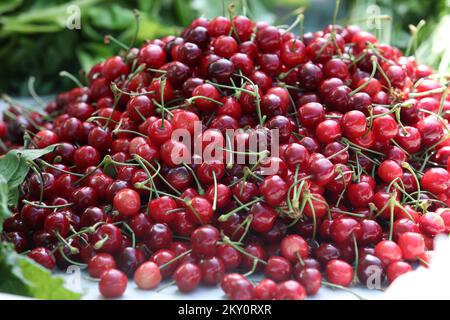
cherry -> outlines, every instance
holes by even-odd
[[[44,227],[45,231],[51,234],[58,234],[63,237],[65,238],[68,234],[70,230],[70,224],[69,220],[63,213],[59,212],[54,212],[50,214],[45,218]]]
[[[176,255],[172,250],[162,249],[157,251],[151,256],[150,261],[155,263],[156,264],[160,267],[164,265],[165,265],[164,268],[160,268],[161,275],[165,278],[172,276],[178,266],[178,261],[173,261],[176,257]],[[172,262],[169,264],[165,264],[169,262]]]
[[[333,221],[330,228],[330,233],[331,237],[336,244],[341,245],[347,245],[351,244],[355,241],[357,241],[361,238],[362,234],[362,230],[361,226],[358,221],[352,218],[343,217]]]
[[[306,297],[306,291],[304,287],[298,282],[293,280],[288,280],[277,285],[276,291],[275,294],[275,298],[278,300],[304,300]]]
[[[27,256],[39,264],[46,268],[50,270],[54,269],[56,266],[56,262],[55,258],[51,252],[46,248],[40,247],[36,248],[35,248],[28,253]]]
[[[223,279],[221,283],[221,287],[228,297],[233,300],[254,300],[254,286],[250,281],[240,274],[233,273],[231,274],[227,274]]]
[[[180,291],[184,293],[192,291],[197,288],[201,280],[201,269],[197,265],[190,263],[185,263],[178,267],[173,276],[175,283]]]
[[[265,275],[277,282],[287,281],[290,277],[292,272],[292,268],[290,262],[286,259],[282,257],[276,256],[271,256],[268,260],[264,270]]]
[[[197,228],[192,232],[191,237],[191,246],[193,253],[199,256],[211,256],[215,255],[217,242],[219,241],[220,234],[217,228],[209,225],[205,225]]]
[[[341,128],[338,122],[329,119],[323,121],[318,124],[315,130],[316,136],[319,141],[324,144],[328,144],[333,142],[338,139],[341,138],[342,134]]]
[[[85,187],[81,187],[77,188],[72,192],[71,197],[71,202],[74,203],[76,208],[80,210],[84,210],[86,208],[90,206],[94,206],[97,202],[98,198],[96,193],[94,189],[90,187],[86,186]]]
[[[249,40],[253,32],[253,23],[248,17],[240,15],[233,18],[233,23],[238,40],[242,41],[246,41]]]
[[[107,253],[98,253],[98,254],[92,257],[88,263],[88,267],[87,265],[89,275],[94,278],[100,278],[102,274],[106,271],[110,269],[114,269],[117,267],[116,262],[113,256]]]
[[[256,285],[254,289],[254,293],[255,299],[260,300],[272,300],[275,298],[276,288],[277,290],[277,285],[273,280],[269,279],[264,279]]]
[[[36,207],[29,204],[27,204],[22,207],[20,214],[20,216],[25,225],[32,230],[37,230],[41,229],[44,223],[45,219],[49,213],[47,209]]]
[[[18,232],[10,232],[5,234],[5,238],[6,240],[14,245],[14,249],[19,253],[26,251],[28,247],[28,242],[26,236]],[[45,241],[41,242],[33,237],[33,242],[36,246],[40,246],[43,244],[45,244],[45,247],[48,248],[53,246],[53,244],[42,243]],[[37,234],[39,233],[35,233],[35,235]]]
[[[300,40],[296,39],[291,39],[281,44],[280,50],[280,54],[283,64],[291,68],[301,64],[305,63],[307,59],[305,49],[305,45]]]
[[[216,61],[212,62],[208,67],[208,71],[207,71],[209,79],[220,84],[228,84],[230,81],[230,79],[235,71],[235,68],[233,64],[230,60],[223,58],[221,58]]]
[[[338,259],[341,255],[340,249],[338,248],[332,244],[328,243],[323,243],[319,245],[319,246],[315,251],[315,255],[317,259],[322,265],[326,265],[327,262],[334,259]]]
[[[397,261],[388,265],[386,272],[387,276],[388,282],[391,283],[396,279],[402,275],[411,271],[412,271],[412,268],[410,264],[406,262],[401,261]]]
[[[91,238],[91,244],[93,245],[94,249],[100,252],[113,253],[118,252],[122,245],[122,234],[119,228],[112,224],[104,224],[99,227],[94,233]]]
[[[132,216],[138,213],[140,209],[140,197],[138,193],[133,189],[125,188],[116,193],[114,197],[113,202],[114,207],[118,210],[121,215],[126,216]]]
[[[209,257],[202,260],[199,265],[202,273],[202,282],[207,285],[216,285],[220,283],[225,274],[225,264],[220,258],[216,257]]]
[[[198,224],[201,223],[205,224],[210,222],[214,214],[212,208],[212,204],[205,198],[200,196],[196,196],[191,199],[187,202],[190,204],[187,209],[188,217],[190,221]]]
[[[285,199],[287,193],[288,187],[286,183],[282,178],[277,175],[266,177],[260,186],[260,192],[264,199],[269,205],[274,206],[280,205]]]
[[[307,90],[316,90],[321,82],[323,77],[323,73],[321,69],[318,65],[308,62],[303,65],[299,70],[298,74],[299,86]]]
[[[173,235],[171,229],[165,224],[161,223],[156,223],[152,225],[150,230],[146,236],[144,240],[147,246],[153,251],[166,248],[170,245],[171,241],[172,243]]]
[[[429,236],[433,237],[439,234],[444,232],[446,230],[445,223],[442,217],[438,214],[434,212],[428,212],[426,213],[420,217],[419,224],[420,228],[423,232]]]
[[[148,135],[151,141],[158,145],[160,145],[172,137],[173,127],[171,123],[167,120],[157,119],[159,120],[154,121],[148,128]]]
[[[142,122],[153,114],[154,110],[154,105],[151,99],[145,95],[142,95],[131,98],[127,103],[126,108],[129,118],[134,121],[141,123]]]
[[[347,195],[348,199],[353,206],[358,207],[363,207],[367,206],[369,202],[371,202],[372,199],[374,194],[372,188],[369,183],[365,182],[361,182],[357,183],[353,183],[348,186]]]
[[[315,102],[309,102],[299,107],[297,116],[300,122],[303,126],[314,128],[320,123],[325,120],[325,110],[322,104]]]
[[[159,268],[157,264],[153,262],[149,261],[140,265],[136,270],[134,274],[134,280],[139,288],[145,290],[149,290],[155,288],[159,285],[162,280],[162,276]]]
[[[276,211],[269,206],[268,206],[263,203],[254,203],[250,209],[249,213],[252,217],[251,226],[252,230],[262,233],[267,233],[273,228],[277,215]]]
[[[386,265],[388,265],[394,262],[399,261],[402,259],[402,251],[400,247],[395,242],[387,240],[384,240],[380,242],[375,246],[375,255]]]
[[[101,71],[103,77],[109,81],[113,81],[119,77],[123,75],[125,75],[129,73],[129,68],[127,64],[123,61],[121,57],[117,56],[108,59],[103,63]]]
[[[367,126],[366,117],[362,111],[353,110],[344,114],[342,118],[342,128],[346,137],[353,138],[362,136],[367,130]]]
[[[359,223],[361,227],[361,236],[359,240],[359,243],[363,245],[374,245],[380,242],[382,238],[382,229],[380,225],[375,220],[371,220],[365,219],[359,222]],[[395,225],[394,223],[394,227],[395,229]]]
[[[226,271],[232,270],[236,268],[241,264],[242,258],[241,254],[234,248],[230,245],[226,244],[221,244],[217,246],[216,251],[216,256],[220,258],[223,262]]]
[[[267,26],[269,27],[259,29],[256,34],[256,38],[255,39],[259,49],[263,52],[274,52],[278,50],[280,46],[280,35],[279,30],[275,27],[271,26]]]
[[[55,178],[53,174],[45,172],[39,174],[34,174],[30,176],[29,183],[29,191],[32,196],[36,198],[40,198],[41,194],[41,190],[43,193],[43,197],[48,199],[52,197],[54,193],[55,189]]]
[[[126,275],[122,272],[116,269],[109,269],[104,272],[100,277],[99,288],[100,293],[106,298],[116,298],[122,296],[125,291],[127,287],[127,283],[128,281]]]
[[[158,198],[151,200],[148,205],[149,212],[150,218],[154,221],[161,223],[169,223],[175,219],[175,213],[170,211],[174,211],[178,207],[174,199],[168,196],[163,196]]]
[[[344,286],[346,287],[350,285],[353,280],[353,269],[351,265],[344,261],[337,259],[333,259],[328,262],[325,268],[326,277],[329,282],[333,284]]]
[[[229,33],[231,29],[231,24],[230,20],[222,16],[218,16],[210,20],[210,21],[207,28],[208,30],[208,34],[212,37],[216,37],[229,34]]]
[[[81,147],[75,151],[74,156],[74,161],[76,166],[81,170],[83,170],[91,166],[96,166],[100,161],[100,153],[94,147],[90,146],[83,146]]]
[[[319,270],[320,269],[314,268],[304,268],[298,275],[298,280],[300,284],[302,284],[305,289],[308,296],[317,294],[322,284],[322,275]]]
[[[377,171],[378,175],[384,182],[389,183],[397,179],[401,179],[401,178],[403,174],[403,170],[401,166],[396,162],[392,160],[385,160],[379,166]]]
[[[180,88],[185,81],[192,76],[192,71],[190,67],[183,63],[178,61],[173,61],[171,62],[170,62],[165,65],[165,69],[166,73],[165,74],[168,81],[174,88]]]
[[[118,257],[118,265],[121,271],[122,271],[129,276],[132,276],[136,270],[146,259],[144,251],[140,249],[131,247],[127,247],[122,249]]]
[[[435,194],[440,194],[444,192],[450,188],[450,174],[447,170],[440,168],[431,168],[426,171],[423,176],[420,182],[423,188],[428,191]]]
[[[310,156],[308,150],[303,146],[297,143],[293,143],[288,145],[284,152],[284,157],[286,164],[290,170],[295,170],[297,166],[300,166],[300,169],[305,170],[309,162],[309,158]]]
[[[281,242],[281,255],[285,258],[292,262],[298,261],[297,254],[303,259],[309,256],[309,248],[307,243],[301,236],[297,235],[289,235],[284,238]]]
[[[220,209],[224,207],[230,202],[232,195],[231,189],[227,186],[223,184],[217,184],[216,207],[218,209]],[[210,185],[206,191],[205,193],[205,197],[209,200],[210,203],[214,203],[214,197],[215,189],[214,185]]]
[[[419,233],[409,232],[405,232],[399,236],[398,240],[398,244],[401,249],[403,258],[407,260],[414,260],[425,252],[425,241],[423,235]]]
[[[384,268],[383,264],[381,260],[375,256],[370,254],[366,254],[360,258],[358,262],[358,266],[357,273],[359,281],[361,284],[369,288],[377,284],[381,285],[381,283],[384,277]]]
[[[159,46],[155,44],[146,44],[146,45],[142,47],[139,51],[137,56],[139,64],[144,63],[145,63],[148,68],[158,69],[159,68],[163,65],[166,59],[166,55],[163,49]]]
[[[202,163],[197,169],[197,175],[199,180],[204,184],[209,185],[213,183],[214,183],[214,174],[215,176],[217,181],[221,180],[224,175],[225,171],[225,168],[223,162],[219,160],[206,160],[202,162]]]

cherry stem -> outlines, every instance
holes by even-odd
[[[243,254],[251,258],[252,259],[256,260],[261,263],[265,265],[267,264],[267,262],[249,253],[241,247],[234,242],[230,240],[230,238],[226,236],[223,237],[223,242],[231,246],[238,251]]]
[[[69,248],[71,254],[78,254],[79,252],[79,250],[75,247],[71,246],[59,233],[58,231],[53,232],[53,233],[57,239],[61,242],[66,246]]]
[[[367,300],[367,299],[354,292],[354,291],[346,287],[340,285],[334,284],[328,282],[323,280],[322,283],[324,285],[331,288],[340,289],[344,291],[348,292],[352,294],[360,300]]]
[[[365,88],[374,77],[377,70],[377,66],[378,64],[376,55],[371,57],[372,65],[372,71],[369,77],[366,82],[365,82],[360,86],[348,94],[351,97]]]
[[[66,77],[72,81],[80,88],[84,88],[83,84],[81,83],[79,79],[69,72],[64,70],[62,71],[60,71],[59,76],[64,77]]]
[[[174,258],[163,264],[159,266],[159,268],[160,270],[168,266],[174,262],[178,260],[192,252],[192,249],[190,249],[180,254]]]
[[[100,250],[104,244],[105,243],[109,240],[109,236],[108,235],[104,235],[106,236],[104,237],[100,240],[95,243],[93,247],[94,250]]]
[[[195,181],[197,186],[198,192],[200,195],[204,195],[205,192],[195,172],[190,166],[183,162],[183,166],[191,173]]]
[[[216,171],[212,171],[214,183],[214,193],[212,209],[214,211],[216,211],[217,201],[217,178],[215,172]]]
[[[29,205],[40,208],[55,209],[67,207],[74,205],[74,203],[70,203],[58,205],[51,205],[41,204],[34,202],[33,202],[23,199],[22,202]]]
[[[234,213],[238,212],[243,209],[249,207],[254,204],[263,200],[264,198],[262,197],[260,197],[246,203],[242,206],[236,208],[225,214],[222,214],[222,215],[218,217],[218,221],[223,222],[227,221]]]

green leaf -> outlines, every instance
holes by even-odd
[[[54,276],[47,270],[26,257],[20,256],[18,260],[21,271],[24,278],[27,282],[32,297],[41,299],[62,300],[77,300],[81,298],[81,294],[71,291],[64,286],[64,280],[60,277]]]
[[[11,11],[18,7],[22,4],[23,0],[3,0],[0,4],[0,14],[2,14],[6,12]]]
[[[9,216],[10,214],[8,207],[16,206],[19,198],[19,187],[27,176],[30,168],[28,161],[32,161],[44,155],[53,151],[56,145],[52,145],[42,149],[35,149],[13,150],[7,153],[4,157],[0,159],[0,221],[3,225],[3,220]]]
[[[57,145],[57,144],[40,149],[28,149],[18,150],[18,149],[10,151],[11,153],[16,154],[25,159],[25,160],[32,161],[43,156],[44,155],[49,153],[53,151]]]
[[[0,176],[0,232],[2,231],[3,223],[3,221],[11,215],[11,213],[8,207],[9,193],[9,189],[7,181],[1,174]]]
[[[0,159],[0,175],[7,181],[9,181],[12,176],[13,176],[19,165],[19,157],[16,153],[8,152],[4,157]]]
[[[64,286],[64,280],[60,277],[54,276],[47,270],[30,259],[15,252],[11,245],[7,243],[0,243],[0,292],[27,296],[40,299],[67,300],[81,299],[81,294],[73,292],[68,289]]]

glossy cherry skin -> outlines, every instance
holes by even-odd
[[[118,210],[121,215],[129,217],[134,215],[139,212],[141,203],[139,194],[135,190],[131,189],[125,188],[116,193],[113,200],[114,207]]]
[[[401,249],[403,258],[407,260],[415,260],[425,252],[425,244],[424,237],[419,233],[407,232],[400,235],[398,240],[398,244]]]
[[[388,265],[394,262],[399,261],[401,260],[402,256],[402,251],[400,247],[396,243],[392,241],[385,240],[380,242],[375,246],[375,255],[386,265]]]
[[[203,258],[199,265],[202,273],[202,282],[207,285],[216,285],[221,282],[225,274],[225,265],[221,258],[215,257]]]
[[[325,271],[326,277],[328,281],[334,284],[344,286],[346,287],[350,285],[353,279],[353,270],[352,266],[345,262],[339,259],[335,259],[328,262],[326,266]]]
[[[160,271],[158,265],[153,262],[149,261],[140,265],[136,270],[134,274],[134,280],[137,285],[140,289],[149,290],[157,287],[162,280],[162,276]]]
[[[141,264],[145,262],[146,257],[144,251],[141,249],[131,247],[127,247],[122,249],[118,257],[118,265],[121,271],[123,271],[127,276],[132,276],[136,270]]]
[[[290,277],[292,272],[292,268],[290,262],[286,259],[282,257],[276,256],[271,256],[268,260],[264,270],[265,275],[272,279],[276,282],[280,282],[288,280]]]
[[[191,246],[193,253],[199,256],[211,256],[215,255],[217,243],[219,239],[220,235],[218,229],[210,225],[206,225],[197,228],[191,235]]]
[[[303,259],[309,256],[309,247],[307,243],[301,236],[297,235],[289,235],[284,238],[281,243],[281,255],[290,261],[293,262],[299,261],[297,255],[298,253]]]
[[[116,269],[109,269],[104,272],[100,277],[99,288],[100,293],[106,298],[116,298],[122,296],[125,291],[127,287],[127,283],[128,281],[126,275],[122,272]]]
[[[93,245],[95,249],[101,252],[114,253],[118,252],[122,245],[122,234],[119,228],[112,224],[107,224],[100,226],[92,236],[91,240],[91,244]]]
[[[152,226],[148,234],[146,235],[144,240],[147,246],[153,251],[167,248],[173,240],[173,235],[171,230],[166,224],[160,223],[156,223],[152,225]]]
[[[197,288],[201,280],[201,269],[197,265],[190,263],[185,263],[178,267],[173,276],[175,283],[180,291],[185,293],[192,291]]]
[[[293,280],[289,280],[278,284],[275,295],[276,300],[302,300],[306,298],[306,291],[304,287],[298,282]]]
[[[410,264],[406,262],[401,261],[397,261],[388,265],[386,271],[388,282],[391,283],[400,276],[413,270]]]
[[[100,277],[103,273],[104,272],[110,269],[115,269],[117,265],[115,260],[113,256],[107,253],[98,253],[98,254],[91,258],[91,259],[88,264],[88,271],[90,276],[94,278],[100,278]]]
[[[44,267],[50,270],[54,269],[56,267],[56,263],[55,258],[52,253],[48,249],[40,247],[39,247],[30,251],[27,255],[30,258]]]

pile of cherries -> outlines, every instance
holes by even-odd
[[[197,18],[180,35],[154,39],[95,65],[86,75],[86,84],[60,94],[41,111],[31,111],[11,102],[0,125],[3,151],[17,147],[42,148],[56,144],[54,151],[35,161],[21,191],[20,205],[4,223],[2,238],[14,243],[17,251],[27,255],[48,269],[61,268],[74,264],[86,267],[91,277],[99,280],[99,290],[105,298],[119,297],[125,292],[130,276],[141,290],[155,288],[165,279],[171,279],[181,292],[189,292],[200,286],[220,286],[230,299],[303,299],[318,292],[322,285],[334,287],[367,286],[377,271],[380,283],[386,285],[418,264],[428,266],[433,250],[433,237],[450,232],[450,135],[449,131],[450,107],[447,84],[427,66],[418,64],[413,57],[405,57],[398,49],[378,42],[375,36],[354,26],[331,25],[320,31],[301,35],[241,16],[212,18]],[[243,154],[247,162],[238,164],[217,160],[205,160],[200,163],[178,163],[177,159],[191,150],[171,134],[178,128],[194,134],[197,121],[202,121],[200,140],[203,148],[219,145],[231,159]],[[273,128],[279,131],[278,157],[265,150],[254,153],[248,144],[253,135],[263,135]],[[234,129],[234,140],[244,142],[245,151],[229,150],[224,142],[226,129]],[[263,170],[276,164],[277,171],[267,175]],[[250,155],[257,155],[257,163],[250,163]]]

